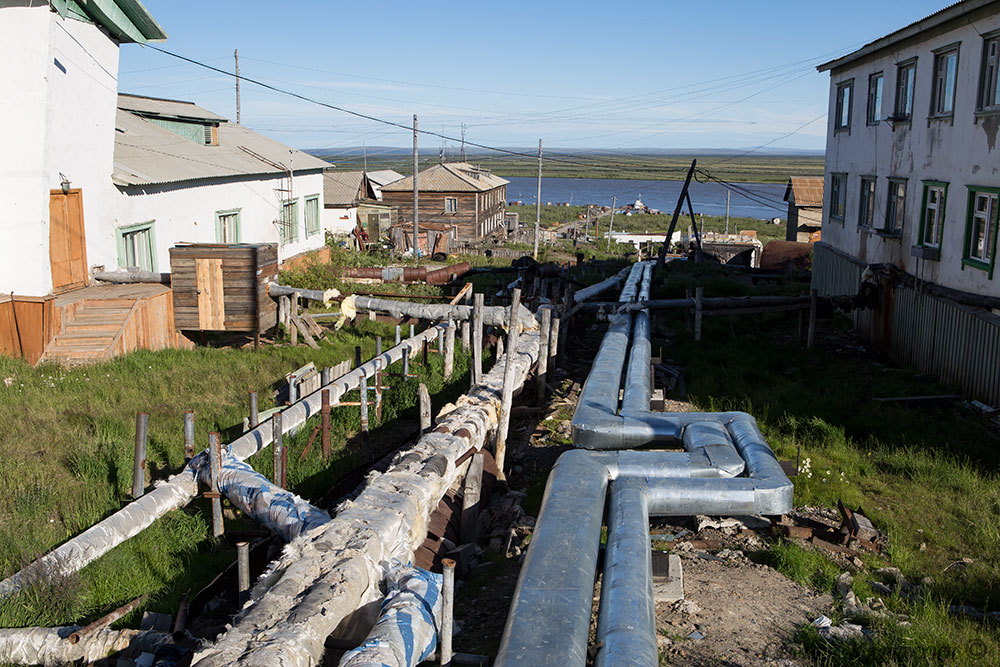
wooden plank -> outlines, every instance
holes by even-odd
[[[303,311],[301,315],[302,320],[308,328],[311,334],[318,337],[323,335],[323,330],[308,312]]]
[[[309,332],[307,326],[302,322],[301,318],[293,314],[290,319],[294,326],[303,337],[306,343],[311,347],[315,349],[319,349],[319,346],[313,337]]]
[[[196,260],[196,269],[198,290],[199,330],[225,330],[224,305],[224,298],[222,280],[222,258],[206,258]]]

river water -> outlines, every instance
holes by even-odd
[[[542,204],[566,203],[579,206],[589,204],[610,206],[615,195],[619,206],[632,203],[639,198],[646,206],[668,213],[673,213],[683,181],[542,177]],[[787,218],[787,205],[783,201],[786,184],[740,183],[738,187],[749,191],[756,196],[752,200],[736,190],[731,191],[730,216],[762,219]],[[707,215],[725,215],[727,186],[714,182],[692,182],[690,188],[691,200],[695,212]],[[507,201],[519,201],[523,204],[535,204],[537,180],[530,177],[506,177],[510,182],[507,188]]]

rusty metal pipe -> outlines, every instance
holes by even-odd
[[[95,631],[110,625],[137,608],[144,602],[146,596],[144,595],[112,611],[84,627],[77,630],[70,634],[68,639],[71,644],[76,644],[83,638]]]

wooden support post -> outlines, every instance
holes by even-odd
[[[571,285],[567,285],[561,305],[560,324],[560,328],[557,332],[558,336],[558,347],[563,350],[567,349],[567,341],[571,316],[571,311],[573,304],[573,296],[576,290]]]
[[[419,401],[420,427],[422,434],[427,433],[432,428],[431,415],[431,401],[428,389],[422,382],[418,385]]]
[[[329,384],[331,380],[331,367],[322,367],[320,373],[320,385],[321,387],[325,386]]]
[[[685,325],[685,331],[692,331],[692,313],[690,307],[684,307]],[[690,289],[685,289],[685,299],[692,299],[692,293]]]
[[[472,361],[471,386],[474,387],[480,384],[482,380],[483,329],[483,318],[484,296],[481,292],[474,295],[474,302],[472,314],[473,319],[472,326]]]
[[[395,330],[395,345],[399,345],[401,341],[401,325],[396,323]]]
[[[429,342],[425,338],[422,347],[422,365],[427,368],[429,361],[428,357],[429,349]]]
[[[185,462],[189,461],[194,457],[195,453],[194,442],[195,438],[194,425],[194,411],[187,409],[184,413],[184,424],[183,426],[184,440]]]
[[[274,471],[273,480],[275,484],[284,488],[282,484],[283,477],[282,464],[284,457],[283,453],[284,449],[282,425],[282,412],[276,412],[272,417],[272,422],[273,442],[272,446],[273,450],[273,465]]]
[[[463,492],[463,503],[461,521],[461,544],[475,544],[478,537],[478,526],[484,459],[484,455],[481,451],[473,455],[464,483]]]
[[[288,317],[290,309],[290,301],[288,296],[283,295],[279,297],[278,304],[278,323],[286,328],[286,332],[289,328],[288,323]]]
[[[288,404],[290,405],[294,403],[298,400],[298,386],[297,384],[298,376],[293,374],[288,381]]]
[[[561,324],[561,319],[558,315],[551,318],[549,343],[548,350],[549,358],[548,367],[554,369],[556,368],[560,346]]]
[[[224,535],[224,526],[221,499],[221,495],[219,491],[219,479],[222,468],[222,461],[221,438],[219,432],[211,432],[209,436],[210,478],[210,493],[205,495],[211,497],[212,509],[213,531],[214,537],[219,538]]]
[[[329,389],[323,389],[321,393],[321,429],[322,427],[321,441],[322,453],[324,460],[329,460],[331,452],[330,437],[330,393]]]
[[[361,373],[359,388],[360,404],[360,420],[362,433],[366,436],[369,430],[368,390],[367,374]]]
[[[809,349],[813,348],[815,333],[817,309],[817,289],[810,289],[809,318],[807,333],[806,348]]]
[[[512,396],[514,385],[515,359],[520,330],[519,323],[519,313],[521,292],[519,288],[515,288],[512,293],[508,324],[508,334],[507,343],[508,353],[505,366],[501,397],[501,405],[496,442],[496,449],[497,479],[504,482],[506,478],[504,467],[506,446],[512,402]]]
[[[299,293],[294,291],[290,298],[290,303],[288,317],[288,327],[290,335],[290,339],[292,346],[297,345],[299,329],[296,325],[296,320],[298,319],[299,299]]]
[[[377,316],[375,312],[373,311],[369,311],[368,314],[368,320],[371,321],[376,321]]]
[[[444,329],[439,327],[437,330],[437,353],[443,355],[444,353],[445,333]]]
[[[362,350],[361,346],[355,346],[354,353],[354,368],[357,368],[362,365]]]
[[[445,332],[443,373],[445,381],[450,380],[453,373],[454,364],[455,322],[449,321]]]
[[[404,352],[402,358],[403,372],[403,378],[404,382],[408,380],[410,376],[410,348],[408,343],[404,347]]]
[[[375,345],[375,356],[379,358],[382,354],[382,337],[380,336],[376,336]]]
[[[551,333],[551,320],[552,310],[549,308],[541,308],[540,313],[541,319],[539,337],[540,345],[539,349],[536,373],[536,406],[540,406],[544,404],[546,396],[546,387],[548,360],[548,353],[549,341]]]
[[[469,320],[463,320],[461,323],[460,338],[461,336],[461,344],[463,352],[469,352],[471,345],[470,335],[471,327]]]
[[[496,340],[495,351],[495,358],[494,363],[501,358],[504,354],[504,345],[503,338],[498,336]]]
[[[144,495],[146,483],[146,459],[148,424],[148,414],[141,412],[136,415],[134,458],[132,493],[134,498],[139,498]]]
[[[452,644],[453,624],[454,582],[456,561],[448,558],[442,559],[443,582],[441,594],[441,626],[439,654],[441,667],[452,667],[454,658]]]
[[[238,579],[238,599],[240,607],[244,605],[249,596],[250,581],[249,566],[249,543],[244,541],[236,543],[237,553]]]
[[[383,387],[382,382],[382,374],[381,363],[376,365],[375,382],[375,415],[377,421],[381,422],[382,416],[382,391]]]
[[[257,428],[259,422],[258,395],[256,391],[250,391],[248,395],[249,397],[249,407],[248,424],[251,429]]]
[[[695,341],[700,341],[702,334],[703,304],[703,287],[698,286],[695,290],[695,307],[694,330],[694,335]]]
[[[415,337],[416,333],[415,324],[410,323],[409,327],[410,331],[409,336],[411,339]]]

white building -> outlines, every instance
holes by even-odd
[[[822,241],[866,263],[890,263],[922,280],[968,292],[1000,296],[1000,276],[994,277],[1000,165],[995,149],[1000,119],[1000,55],[1000,1],[965,0],[819,67],[831,76]]]
[[[168,249],[179,242],[209,243],[278,242],[279,261],[324,246],[323,217],[323,171],[329,164],[222,118],[191,103],[120,94],[115,127],[113,183],[118,196],[87,239],[89,263],[110,268],[132,266],[154,271],[169,271]]]
[[[166,39],[165,33],[138,0],[0,0],[0,154],[4,157],[0,175],[0,292],[39,296],[87,285],[92,266],[113,269],[128,265],[168,272],[168,247],[179,241],[281,241],[280,259],[323,246],[323,234],[316,231],[322,209],[322,161],[268,139],[188,103],[118,95],[117,84],[119,46],[123,43]]]
[[[873,290],[867,308],[853,312],[856,329],[896,362],[913,365],[957,385],[968,395],[1000,404],[1000,275],[996,275],[1000,176],[1000,152],[996,151],[1000,122],[1000,2],[993,0],[964,0],[819,67],[831,76],[822,239],[814,248],[813,284],[821,294],[855,294],[863,281]]]

